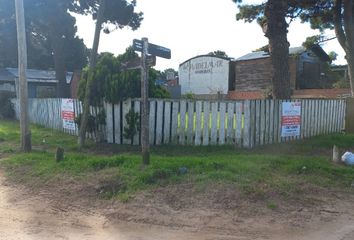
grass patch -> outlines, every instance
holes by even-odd
[[[354,147],[354,135],[334,135],[318,137],[308,140],[291,143],[270,146],[252,151],[244,150],[236,150],[231,146],[210,146],[206,147],[178,146],[170,146],[152,147],[151,164],[146,167],[141,167],[141,157],[139,153],[133,151],[128,146],[126,152],[121,145],[119,154],[111,155],[101,154],[100,147],[92,144],[84,151],[78,151],[75,137],[36,126],[32,126],[32,137],[35,150],[30,153],[18,153],[19,143],[19,124],[0,121],[0,153],[7,154],[7,159],[0,162],[1,166],[6,169],[10,177],[18,181],[28,184],[44,185],[52,179],[58,176],[69,176],[83,182],[87,181],[88,176],[97,178],[98,186],[97,192],[100,197],[107,198],[116,197],[123,202],[127,201],[138,191],[185,182],[203,185],[212,182],[235,186],[247,196],[266,200],[270,194],[276,193],[286,198],[306,193],[308,187],[313,187],[343,190],[349,190],[354,178],[354,168],[330,164],[330,156],[322,155],[322,149],[330,150],[335,143],[343,148]],[[65,148],[65,156],[63,162],[55,163],[54,152],[57,145]],[[267,209],[277,209],[276,204],[268,200]],[[315,149],[319,149],[319,154],[313,154]]]

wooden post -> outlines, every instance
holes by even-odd
[[[146,62],[146,57],[148,53],[148,41],[147,37],[142,39],[143,45],[141,60],[142,61],[141,66],[141,93],[142,105],[141,110],[142,114],[141,119],[141,138],[142,156],[143,164],[147,166],[150,162],[149,145],[149,112],[148,89],[148,70]]]
[[[354,133],[354,98],[347,98],[346,102],[345,119],[345,132],[348,133]]]
[[[18,55],[19,85],[19,89],[18,94],[19,92],[20,112],[20,117],[21,139],[21,149],[26,152],[30,152],[32,147],[31,144],[31,134],[29,125],[28,112],[28,89],[26,77],[27,61],[27,50],[26,41],[25,26],[24,11],[23,0],[15,0],[16,12],[17,33],[18,45]]]

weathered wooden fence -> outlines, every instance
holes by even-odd
[[[212,101],[162,100],[150,99],[150,144],[158,145],[163,144],[198,145],[214,145],[235,144],[240,147],[249,148],[262,145],[283,142],[336,132],[340,132],[344,126],[345,110],[346,104],[345,100],[299,100],[301,104],[301,133],[299,137],[281,137],[281,117],[283,100],[257,100],[235,101]],[[123,138],[124,129],[127,125],[125,116],[132,109],[140,114],[140,100],[129,100],[114,105],[106,103],[104,107],[106,114],[105,139],[108,143],[125,144],[130,144],[132,140]],[[30,121],[54,129],[62,130],[62,122],[60,114],[61,99],[31,99],[29,104],[30,114]],[[74,101],[76,115],[81,112],[81,103]],[[140,138],[137,133],[133,140],[133,144],[140,145]],[[94,116],[99,110],[91,108],[91,112]],[[77,131],[66,131],[71,134],[77,134]],[[290,100],[285,102],[296,101]]]

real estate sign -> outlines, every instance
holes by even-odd
[[[65,129],[72,130],[76,130],[75,122],[74,121],[75,117],[74,108],[74,100],[72,99],[62,99],[61,108],[61,115],[63,122],[63,128]]]
[[[281,133],[281,137],[293,137],[300,136],[301,122],[301,102],[283,102],[282,105],[282,109],[281,126],[282,128]]]

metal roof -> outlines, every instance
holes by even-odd
[[[256,59],[266,58],[270,57],[270,56],[269,52],[261,51],[255,51],[257,52],[252,52],[240,57],[235,60],[238,61],[249,60]],[[293,48],[289,48],[289,55],[300,54],[306,51],[307,50],[303,47],[291,47]]]
[[[42,82],[53,83],[57,83],[58,81],[56,78],[55,71],[39,70],[31,69],[27,69],[26,72],[26,77],[29,83],[30,82]],[[18,70],[18,68],[7,68],[3,69],[0,69],[0,80],[5,81],[11,81],[19,77]],[[73,74],[72,72],[68,72],[66,75],[66,82],[69,84],[71,81]]]

